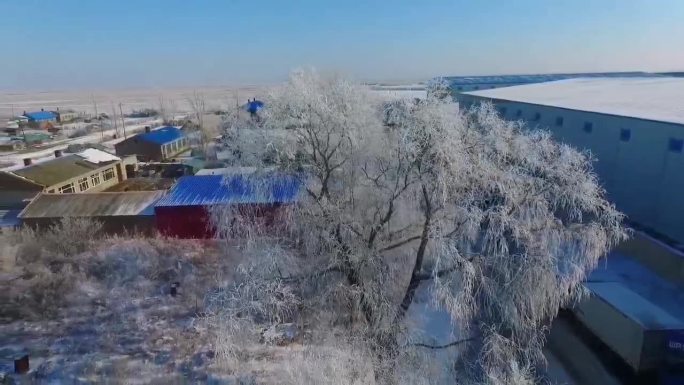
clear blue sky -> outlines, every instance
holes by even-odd
[[[0,0],[0,89],[33,89],[171,86],[266,83],[282,80],[292,68],[312,66],[327,71],[337,71],[365,80],[420,80],[438,75],[446,75],[631,70],[684,70],[684,0],[461,0],[441,1],[269,0],[253,1],[231,0]]]

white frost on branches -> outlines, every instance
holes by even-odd
[[[317,293],[325,293],[328,310],[354,330],[362,330],[369,345],[383,364],[376,368],[376,378],[389,378],[400,371],[397,360],[413,342],[406,340],[402,321],[421,283],[431,283],[434,302],[446,310],[468,338],[460,344],[467,345],[458,367],[460,379],[480,383],[525,383],[533,377],[531,368],[542,360],[543,332],[560,308],[577,299],[579,284],[609,249],[625,237],[621,214],[606,200],[587,155],[553,140],[547,132],[530,130],[520,123],[503,121],[490,104],[465,111],[459,109],[442,86],[428,93],[428,99],[384,102],[362,87],[340,77],[323,77],[314,72],[295,72],[288,83],[269,94],[260,129],[286,132],[297,141],[266,146],[256,141],[249,144],[254,159],[268,159],[285,171],[299,170],[308,176],[306,192],[292,212],[288,235],[278,241],[298,256],[301,266],[299,278],[281,282],[294,285],[302,303],[322,303]]]

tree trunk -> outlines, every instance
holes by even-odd
[[[335,231],[336,238],[341,248],[342,269],[349,285],[359,287],[363,287],[360,279],[358,270],[354,267],[349,258],[350,251],[348,247],[343,241],[340,232],[340,226],[338,225]],[[359,300],[364,317],[369,324],[372,324],[375,319],[373,309],[366,299],[362,288],[362,291]]]
[[[420,277],[425,253],[429,239],[429,230],[432,214],[431,203],[426,189],[423,185],[422,189],[426,207],[424,212],[425,218],[419,246],[417,251],[410,281],[398,311],[397,320],[402,319],[412,303],[416,291],[421,281]]]

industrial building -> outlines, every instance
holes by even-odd
[[[116,154],[120,156],[135,155],[142,161],[162,161],[170,159],[183,153],[189,150],[189,140],[180,128],[172,126],[167,126],[152,130],[147,126],[144,132],[128,138],[121,142],[115,144],[115,148]]]
[[[525,121],[529,127],[549,130],[556,139],[577,148],[589,151],[596,160],[594,168],[611,201],[624,213],[632,226],[645,231],[635,231],[632,239],[618,246],[589,277],[585,286],[592,294],[571,311],[580,326],[594,337],[593,345],[606,348],[600,354],[617,358],[610,363],[622,362],[626,370],[647,383],[664,383],[671,377],[680,382],[684,374],[684,347],[678,351],[676,346],[684,346],[684,312],[681,305],[681,286],[684,281],[684,253],[680,250],[684,237],[684,202],[679,195],[684,183],[684,107],[684,79],[668,77],[625,77],[621,78],[580,78],[471,92],[457,93],[456,98],[464,106],[491,101],[503,118]]]
[[[222,175],[188,176],[181,178],[168,194],[158,201],[154,207],[157,220],[157,227],[160,233],[169,236],[181,238],[212,238],[215,232],[210,223],[210,212],[213,206],[231,206],[241,213],[247,214],[269,226],[280,219],[285,214],[288,205],[296,201],[301,185],[300,180],[294,176],[274,174],[254,175]]]
[[[74,193],[102,191],[126,179],[125,165],[136,160],[130,158],[124,159],[100,150],[90,148],[78,153],[64,156],[60,150],[56,150],[54,158],[33,164],[32,159],[24,159],[25,167],[12,171],[0,172],[0,208],[13,209],[22,208],[34,197],[40,192],[55,193]]]
[[[684,242],[684,201],[680,198],[684,185],[684,116],[684,78],[602,78],[574,79],[457,94],[458,101],[466,106],[485,101],[493,102],[503,117],[510,120],[524,120],[530,126],[549,130],[557,139],[577,148],[589,150],[596,159],[595,169],[612,202],[627,215],[630,222],[678,242]]]
[[[576,73],[554,74],[503,75],[471,76],[452,76],[444,78],[449,84],[454,95],[463,92],[491,89],[514,86],[578,78],[604,78],[661,77],[665,75],[657,73],[633,72],[612,72],[608,73]]]
[[[164,195],[165,191],[132,191],[130,192],[111,192],[55,194],[42,193],[21,211],[18,216],[23,225],[35,228],[44,228],[59,222],[64,218],[83,218],[93,220],[102,223],[102,231],[108,234],[132,234],[136,233],[150,235],[155,233],[154,203]]]

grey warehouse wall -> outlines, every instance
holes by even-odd
[[[505,119],[514,120],[519,119],[525,121],[529,126],[548,130],[559,140],[579,149],[589,150],[596,160],[594,167],[609,197],[631,220],[680,242],[684,241],[684,151],[676,151],[677,141],[684,140],[684,125],[668,123],[523,103],[498,100],[491,100]],[[460,94],[457,100],[467,105],[489,99]],[[587,122],[591,123],[591,129],[584,129]],[[557,126],[558,118],[562,118],[562,124]],[[676,141],[671,149],[671,140]],[[539,113],[539,120],[534,119]]]

